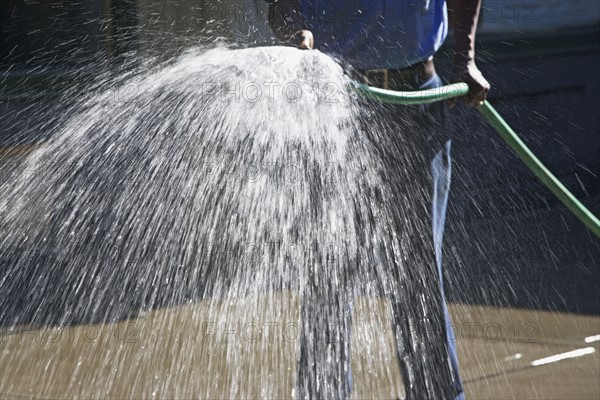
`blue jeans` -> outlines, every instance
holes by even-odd
[[[382,280],[400,282],[397,290],[386,290],[387,282],[381,282],[382,291],[391,301],[398,363],[401,371],[407,398],[413,400],[426,398],[445,399],[463,399],[463,390],[459,374],[454,335],[445,301],[442,279],[442,243],[451,178],[451,144],[445,131],[445,104],[438,103],[425,106],[400,107],[390,106],[379,110],[380,114],[368,120],[360,134],[372,138],[373,147],[384,161],[401,164],[400,173],[392,172],[387,176],[386,168],[381,168],[386,181],[399,193],[407,193],[417,187],[414,204],[407,212],[403,206],[393,208],[403,210],[402,218],[407,218],[418,227],[403,235],[410,248],[407,265],[394,267],[393,262],[383,268]],[[296,398],[350,399],[352,384],[350,337],[352,321],[352,306],[355,290],[351,283],[347,283],[347,290],[339,290],[344,284],[328,288],[328,274],[321,272],[321,278],[308,278],[309,286],[303,294]],[[440,87],[442,82],[436,75],[414,89],[428,89]],[[407,304],[407,299],[419,299],[425,297],[424,305]],[[413,163],[407,155],[416,154],[420,155]],[[402,134],[404,143],[398,144],[398,131]],[[343,276],[350,282],[358,279]],[[431,204],[430,208],[418,206],[423,204]],[[411,150],[401,150],[408,146]]]
[[[457,394],[455,399],[460,400],[464,399],[464,391],[460,376],[456,345],[456,339],[453,328],[451,318],[448,311],[443,284],[442,257],[443,241],[448,200],[450,190],[452,171],[451,148],[451,140],[447,140],[444,144],[443,150],[441,148],[431,161],[431,169],[433,185],[432,212],[432,229],[439,280],[439,286],[442,297],[444,314],[446,329],[446,335],[449,357],[454,377],[454,384]],[[444,85],[438,75],[436,74],[418,89],[422,90],[442,87]],[[445,107],[445,103],[435,105],[435,107]],[[441,113],[445,113],[445,110],[440,110]]]

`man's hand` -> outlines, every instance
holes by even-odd
[[[314,49],[314,40],[312,32],[308,30],[300,30],[295,33],[292,38],[291,42],[297,45],[299,49]]]
[[[300,0],[278,0],[270,2],[269,8],[269,23],[274,33],[281,41],[291,43],[298,46],[301,49],[310,49],[314,48],[314,39],[312,33],[306,29],[306,25],[300,11]]]
[[[473,107],[477,107],[485,100],[490,89],[490,85],[479,70],[474,62],[468,62],[467,64],[459,63],[455,64],[453,71],[453,82],[463,82],[468,84],[470,90],[468,95],[464,99],[469,106]],[[449,100],[449,106],[452,107],[456,104],[456,99]]]
[[[467,104],[476,108],[485,99],[490,89],[490,85],[482,75],[475,63],[475,42],[476,32],[482,0],[447,0],[449,14],[451,23],[454,27],[455,55],[454,59],[453,78],[454,82],[464,82],[468,84],[470,91],[469,95],[465,97]],[[457,101],[453,100],[449,102],[450,106],[454,105]]]

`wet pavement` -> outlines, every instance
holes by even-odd
[[[190,304],[173,308],[144,312],[134,319],[103,325],[82,325],[43,330],[22,327],[13,331],[4,330],[0,337],[3,372],[0,376],[0,397],[5,398],[224,398],[290,398],[293,388],[299,313],[297,297],[284,292],[269,298],[249,298],[232,306],[215,301]],[[462,305],[452,305],[450,309],[456,330],[459,356],[467,397],[475,399],[567,399],[597,399],[600,392],[600,318],[562,313]],[[352,346],[354,386],[353,398],[397,398],[404,393],[393,349],[389,303],[377,298],[359,298],[356,304]],[[276,321],[265,311],[274,305],[285,312]],[[241,365],[227,361],[231,359],[244,360]],[[33,382],[29,376],[40,377]]]

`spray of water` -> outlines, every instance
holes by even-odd
[[[13,365],[13,379],[0,380],[0,393],[14,393],[19,371],[28,371],[38,394],[75,397],[182,397],[239,398],[297,396],[342,397],[348,394],[351,352],[355,379],[354,394],[400,395],[402,391],[394,348],[404,348],[400,365],[405,375],[404,385],[413,385],[426,397],[441,395],[445,378],[445,350],[439,310],[435,308],[436,274],[429,244],[428,190],[419,182],[432,155],[422,149],[417,127],[399,132],[397,110],[365,106],[348,91],[349,80],[335,61],[318,52],[281,47],[230,50],[220,47],[209,50],[194,50],[157,69],[145,71],[82,100],[51,134],[47,142],[27,157],[15,176],[3,184],[1,195],[5,210],[2,223],[6,233],[1,238],[0,325],[9,329],[34,326],[52,330],[75,326],[122,327],[137,320],[136,332],[146,332],[144,346],[133,347],[96,344],[94,356],[85,356],[73,345],[65,360],[54,360],[52,372],[35,365],[22,352],[32,351],[21,345],[0,353],[0,365]],[[237,333],[255,339],[258,324],[263,340],[239,340],[211,348],[204,339],[235,319],[232,314],[257,324]],[[381,393],[366,381],[361,388],[355,377],[376,374],[390,382],[390,392]],[[379,326],[389,330],[392,313],[402,316],[393,344],[385,344],[381,330],[360,328]],[[265,322],[290,340],[266,340]],[[378,297],[390,297],[392,307],[380,305]],[[365,317],[356,317],[368,309],[375,310]]]

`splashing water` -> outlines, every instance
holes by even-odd
[[[366,107],[348,91],[349,80],[335,61],[316,51],[306,52],[284,47],[235,50],[221,48],[191,51],[154,71],[141,72],[120,85],[84,99],[46,143],[26,158],[18,177],[3,184],[1,194],[6,206],[1,241],[0,326],[7,328],[34,327],[57,333],[71,327],[95,327],[97,341],[77,342],[87,330],[70,331],[74,339],[63,346],[63,360],[50,358],[44,366],[35,363],[37,347],[7,343],[0,365],[14,365],[12,378],[0,382],[1,393],[19,393],[18,375],[26,371],[38,395],[77,397],[190,397],[209,398],[288,397],[297,386],[323,397],[339,397],[347,389],[341,384],[349,374],[349,353],[352,346],[353,395],[397,396],[402,392],[394,346],[412,347],[420,359],[406,361],[410,379],[423,382],[433,396],[440,391],[437,366],[445,355],[439,348],[439,331],[412,332],[423,318],[436,325],[437,312],[425,299],[437,273],[429,267],[433,251],[418,245],[428,233],[429,219],[422,217],[427,195],[417,176],[427,169],[428,157],[410,132],[399,132],[387,108]],[[405,315],[405,337],[390,345],[376,326],[389,331],[391,312],[378,296],[391,296],[393,307]],[[384,391],[367,383],[376,374],[390,383]],[[347,333],[351,313],[355,313],[350,347]],[[253,324],[250,328],[231,328],[234,320]],[[228,339],[227,331],[253,340]],[[127,345],[128,332],[135,332],[136,343]],[[23,179],[27,169],[37,173]],[[267,340],[268,326],[274,334]]]

